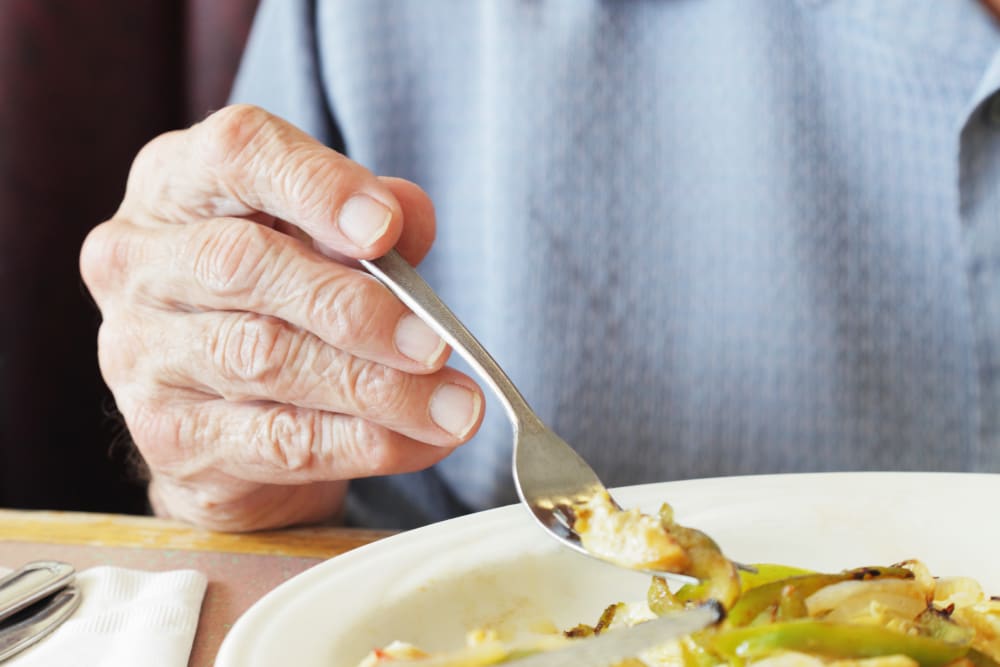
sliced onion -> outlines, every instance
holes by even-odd
[[[938,579],[936,587],[934,601],[939,607],[946,607],[952,603],[957,607],[967,607],[983,601],[986,597],[979,583],[973,579],[966,577],[951,577]]]
[[[925,594],[919,582],[914,579],[891,579],[887,578],[864,581],[846,581],[824,587],[806,599],[806,605],[809,615],[813,617],[826,617],[837,610],[837,620],[849,621],[859,616],[869,615],[873,603],[880,606],[879,612],[892,614],[911,619],[926,608]]]

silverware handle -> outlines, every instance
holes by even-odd
[[[32,607],[24,611],[25,617],[16,616],[6,622],[0,629],[0,663],[43,639],[71,616],[80,605],[82,594],[75,585],[68,585],[50,597],[38,602]]]
[[[71,565],[57,561],[37,561],[26,564],[19,569],[0,578],[0,622],[5,619],[66,586],[73,581],[75,570]]]
[[[498,364],[412,266],[394,249],[379,259],[361,261],[362,266],[386,286],[406,305],[437,333],[468,362],[483,381],[492,389],[503,405],[516,429],[522,429],[526,426],[540,421],[518,390]]]

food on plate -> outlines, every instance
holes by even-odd
[[[409,643],[395,642],[368,655],[359,667],[377,667],[400,664],[428,667],[480,667],[498,665],[642,622],[711,599],[722,603],[727,614],[720,624],[652,648],[614,667],[713,667],[719,665],[751,667],[1000,667],[1000,597],[989,597],[972,578],[935,578],[921,561],[911,560],[886,567],[862,567],[835,573],[821,573],[782,565],[762,564],[743,572],[724,556],[716,543],[703,532],[676,524],[671,506],[664,504],[656,517],[620,508],[605,493],[575,507],[574,527],[586,549],[605,559],[636,569],[677,572],[690,575],[699,581],[672,589],[663,577],[653,576],[645,602],[617,602],[607,607],[594,625],[581,624],[569,629],[510,636],[500,627],[478,628],[467,635],[465,648],[448,653],[430,654]]]
[[[576,517],[572,527],[580,536],[582,545],[591,553],[601,558],[633,569],[663,571],[689,575],[702,581],[703,585],[690,592],[700,599],[715,599],[728,608],[734,601],[740,590],[738,573],[734,564],[723,555],[718,545],[706,533],[675,523],[672,507],[664,502],[657,517],[645,514],[636,509],[624,510],[618,507],[607,493],[600,493],[574,508]]]
[[[886,567],[863,567],[836,573],[819,573],[777,565],[757,565],[755,573],[739,572],[739,591],[721,624],[651,649],[615,667],[708,667],[716,665],[737,665],[749,667],[1000,667],[1000,598],[987,595],[975,580],[968,578],[934,578],[923,563],[913,560]],[[608,607],[593,626],[581,625],[563,632],[509,638],[498,628],[481,628],[469,634],[466,648],[450,653],[432,655],[398,641],[367,656],[360,667],[377,667],[407,664],[441,667],[478,667],[496,665],[536,653],[551,650],[619,627],[637,624],[704,598],[706,586],[687,585],[673,591],[662,578],[654,577],[645,602],[616,603]]]
[[[580,536],[582,545],[590,552],[604,559],[629,568],[677,572],[684,572],[692,566],[691,556],[669,529],[673,522],[669,515],[667,521],[644,513],[637,509],[623,510],[614,503],[605,491],[593,495],[588,501],[574,506],[575,518],[572,529]]]

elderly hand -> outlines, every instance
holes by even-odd
[[[445,343],[372,277],[350,265],[350,258],[374,258],[395,247],[414,264],[425,255],[435,235],[432,203],[416,185],[399,179],[380,178],[281,120],[255,107],[235,106],[220,111],[190,129],[166,134],[152,141],[137,155],[119,212],[93,230],[82,247],[81,272],[104,317],[98,341],[100,366],[135,442],[151,470],[150,497],[155,512],[216,529],[249,530],[328,519],[338,514],[350,478],[414,471],[435,463],[472,435],[481,421],[483,400],[478,386],[465,375],[443,366],[448,354]]]

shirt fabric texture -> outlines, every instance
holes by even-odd
[[[1000,103],[1000,29],[976,0],[495,0],[266,0],[260,8],[233,98],[262,106],[345,151],[375,173],[410,178],[436,202],[439,238],[420,271],[504,367],[545,422],[579,450],[609,485],[722,475],[829,470],[953,470],[1000,472]],[[429,471],[353,482],[347,511],[351,522],[378,527],[408,527],[512,501],[511,429],[499,404],[489,396],[485,423],[476,438]]]

